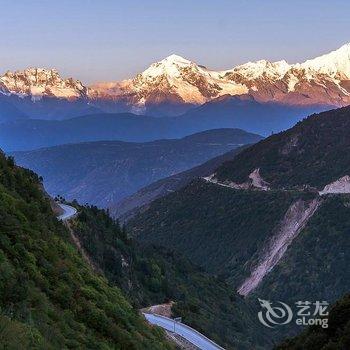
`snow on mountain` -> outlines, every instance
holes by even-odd
[[[323,105],[342,106],[350,103],[350,43],[335,51],[300,64],[289,64],[283,60],[275,62],[264,60],[246,63],[225,71],[213,71],[177,55],[171,55],[160,61],[152,64],[144,71],[132,79],[113,83],[93,85],[89,96],[122,99],[139,110],[150,104],[158,104],[166,102],[179,103],[185,103],[198,105],[224,95],[239,95],[248,94],[258,101],[263,102],[277,102],[290,105]]]
[[[346,80],[350,79],[350,43],[344,45],[340,48],[327,54],[321,56],[314,59],[309,60],[299,65],[301,68],[310,69],[315,71],[319,73],[329,75],[330,77],[337,78],[340,80]]]
[[[79,81],[72,78],[64,79],[61,78],[57,70],[53,69],[33,68],[29,68],[22,71],[18,71],[14,72],[8,71],[2,76],[0,78],[0,88],[4,94],[14,94],[20,97],[30,96],[33,101],[39,100],[44,96],[68,99],[75,99],[85,97],[87,96],[87,88]]]
[[[240,83],[232,83],[221,78],[219,73],[214,71],[209,70],[177,55],[171,55],[160,61],[152,64],[148,68],[133,79],[117,83],[99,83],[92,86],[92,91],[90,95],[94,97],[98,96],[103,97],[117,95],[123,97],[130,97],[130,103],[141,109],[147,103],[161,103],[165,101],[176,103],[201,104],[213,98],[227,94],[234,95],[247,93],[248,89]]]
[[[245,78],[249,80],[253,80],[258,78],[264,76],[274,79],[278,79],[282,78],[291,67],[285,60],[280,61],[276,62],[270,62],[266,60],[260,60],[256,62],[249,62],[245,64],[236,67],[231,70],[225,72],[227,73],[238,73],[245,77]]]
[[[188,60],[178,55],[172,54],[161,61],[154,63],[140,75],[145,79],[150,79],[155,78],[161,75],[166,75],[170,77],[181,77],[181,70],[195,64]]]
[[[184,102],[197,104],[206,102],[210,98],[228,94],[236,95],[245,93],[249,90],[239,83],[235,84],[230,83],[220,78],[218,72],[209,70],[177,55],[171,55],[159,62],[153,64],[147,69],[133,80],[133,88],[144,97],[146,98],[149,93],[149,89],[153,90],[153,93],[161,92],[165,92],[167,88],[180,97]]]
[[[199,105],[225,95],[249,95],[259,102],[275,102],[291,105],[315,105],[342,106],[350,104],[350,44],[346,44],[337,50],[300,64],[290,64],[283,60],[275,62],[264,60],[242,64],[225,71],[214,71],[182,57],[174,54],[152,64],[144,71],[138,74],[134,78],[122,81],[97,83],[89,87],[84,86],[80,81],[71,78],[63,79],[55,69],[30,68],[23,71],[9,72],[0,77],[0,93],[7,95],[15,94],[21,97],[30,96],[35,101],[45,96],[71,100],[82,98],[88,98],[92,103],[101,108],[112,112],[116,110],[131,111],[144,114],[150,106],[171,105],[170,111],[180,106]]]

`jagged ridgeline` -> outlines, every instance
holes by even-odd
[[[155,201],[128,223],[131,232],[141,241],[161,244],[184,254],[191,261],[226,280],[240,294],[244,296],[247,304],[257,305],[257,298],[269,300],[281,300],[292,305],[299,300],[325,300],[332,304],[350,290],[350,196],[350,138],[350,108],[344,108],[311,116],[285,132],[270,137],[244,150],[235,157],[218,168],[211,177],[194,181],[185,188]],[[271,334],[275,341],[300,332],[300,327],[280,327],[277,333]]]
[[[43,194],[38,177],[33,173],[15,166],[13,160],[1,154],[0,159],[0,342],[3,349],[62,349],[69,348],[94,349],[170,349],[161,332],[150,328],[123,296],[119,289],[111,287],[105,279],[93,273],[70,242],[67,230],[53,215],[48,199]]]

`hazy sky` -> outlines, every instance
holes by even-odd
[[[98,0],[93,1],[85,0],[17,0],[0,0],[1,20],[0,49],[0,72],[32,66],[55,67],[65,76],[72,76],[80,79],[86,83],[102,80],[117,80],[130,77],[146,68],[150,63],[176,53],[213,69],[228,69],[239,63],[260,59],[278,60],[284,58],[291,62],[304,60],[336,48],[350,41],[350,2],[333,0],[245,0],[143,0],[138,1]]]

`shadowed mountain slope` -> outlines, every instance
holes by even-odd
[[[145,143],[129,143],[117,141],[105,141],[89,143],[71,144],[27,152],[20,152],[14,153],[17,162],[21,165],[32,169],[42,176],[47,190],[54,196],[59,194],[69,199],[77,199],[82,203],[89,203],[104,207],[108,206],[135,192],[142,187],[159,179],[182,171],[202,163],[209,159],[245,144],[260,141],[260,136],[235,129],[218,129],[195,134],[181,139],[169,140],[161,140]]]

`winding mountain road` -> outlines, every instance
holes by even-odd
[[[59,217],[58,215],[58,220],[63,221],[69,220],[70,219],[74,217],[77,213],[77,212],[76,208],[73,207],[65,204],[59,203],[58,204],[61,208],[63,211],[63,215],[62,213]]]
[[[202,350],[226,350],[214,342],[209,339],[202,334],[188,326],[180,322],[174,323],[174,320],[166,317],[154,314],[143,313],[148,322],[152,324],[179,335],[188,341],[195,346]],[[63,212],[60,216],[59,215],[57,220],[66,221],[74,217],[77,213],[77,209],[71,206],[61,203],[57,204],[62,208]],[[80,243],[76,240],[77,247],[81,250]],[[90,262],[90,261],[86,255],[86,259]],[[75,238],[73,234],[73,241]],[[83,255],[85,254],[83,251]]]
[[[223,348],[194,329],[180,322],[174,322],[174,320],[166,317],[154,314],[144,313],[143,314],[149,323],[156,325],[166,330],[179,335],[184,338],[197,347],[202,350],[226,350]]]

